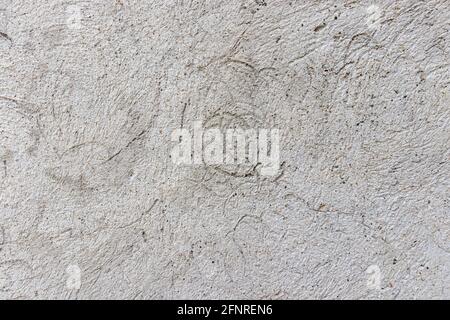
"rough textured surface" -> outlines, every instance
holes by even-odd
[[[71,1],[0,0],[0,299],[97,298],[254,298],[258,299],[339,298],[450,298],[450,138],[449,59],[450,0],[412,1],[269,1],[119,0]],[[206,166],[182,167],[172,165],[170,133],[181,126],[189,127],[197,119],[224,126],[238,122],[245,127],[280,128],[282,169],[278,177],[263,177],[255,170],[244,176]],[[368,285],[371,275],[365,271],[372,266],[380,273],[380,288]],[[80,283],[71,279],[79,271]]]

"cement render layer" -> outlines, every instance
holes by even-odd
[[[450,299],[450,141],[449,57],[450,0],[411,1],[270,1],[118,0],[68,1],[0,0],[0,299],[243,299]],[[273,177],[262,176],[256,167],[245,174],[217,166],[175,166],[171,160],[171,131],[182,126],[190,129],[195,121],[223,128],[236,125],[246,128],[277,128],[281,130],[281,173]]]

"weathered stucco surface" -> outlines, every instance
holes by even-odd
[[[282,299],[331,298],[450,298],[450,139],[449,58],[450,0],[412,1],[271,1],[118,0],[70,1],[0,0],[0,299],[172,298],[277,298]],[[169,157],[172,146],[169,133],[182,126],[189,128],[199,118],[206,123],[280,129],[282,170],[276,177],[261,176],[257,168],[244,174],[203,166],[175,166]]]

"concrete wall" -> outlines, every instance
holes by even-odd
[[[450,143],[449,54],[450,0],[356,1],[274,1],[114,0],[70,1],[0,0],[0,299],[97,299],[212,298],[297,299],[450,298]],[[171,158],[173,129],[191,129],[197,120],[209,128],[280,129],[280,170],[275,176],[261,175],[261,166],[175,165]]]

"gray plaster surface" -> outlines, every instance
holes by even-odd
[[[450,299],[450,140],[449,57],[450,0],[356,1],[271,1],[118,0],[68,1],[0,0],[0,299],[156,299],[201,298],[304,299]],[[178,128],[190,128],[198,120],[212,127],[279,128],[281,168],[277,176],[261,176],[258,166],[246,171],[206,165],[178,166],[171,161],[171,132]]]

